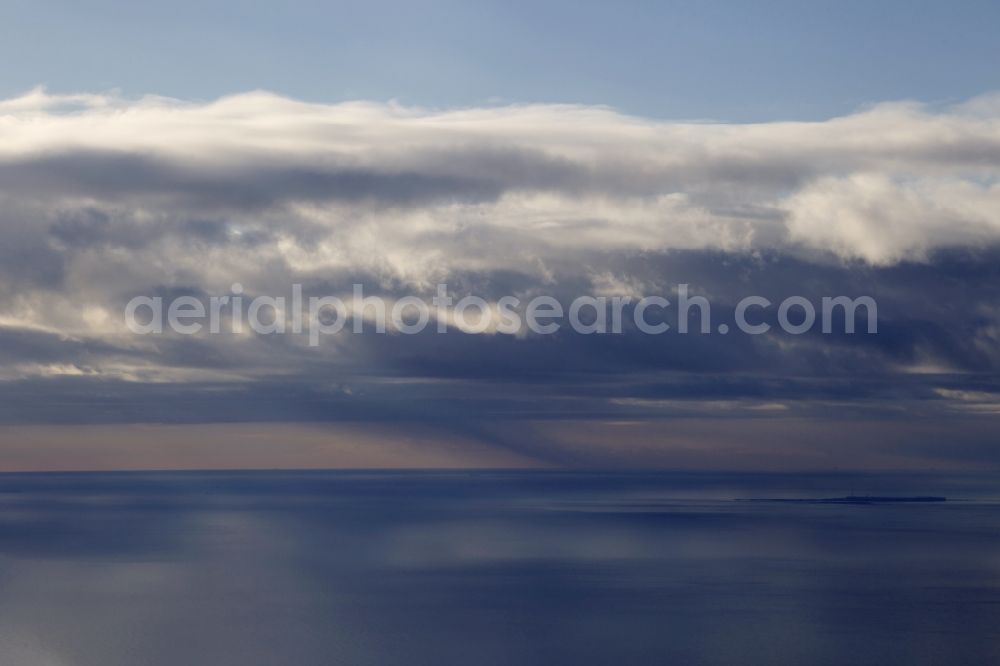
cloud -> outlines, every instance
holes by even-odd
[[[643,249],[804,247],[881,264],[921,257],[930,249],[997,241],[997,185],[1000,169],[1000,114],[989,98],[938,110],[912,104],[885,104],[841,118],[812,123],[702,124],[647,121],[599,107],[537,105],[438,111],[368,103],[310,104],[255,91],[206,103],[188,103],[152,97],[135,100],[92,95],[52,96],[37,90],[0,106],[6,112],[0,124],[0,182],[7,202],[35,203],[52,216],[83,203],[124,216],[283,216],[288,244],[302,244],[318,235],[337,241],[357,241],[353,220],[364,220],[365,231],[402,232],[404,241],[432,239],[471,227],[525,235],[555,246],[577,243]],[[386,237],[383,257],[400,249]]]
[[[87,94],[62,96],[38,90],[0,104],[0,344],[0,420],[7,423],[279,421],[380,421],[424,424],[531,458],[540,444],[489,425],[495,419],[806,418],[842,413],[893,420],[920,412],[935,418],[993,414],[955,396],[998,393],[1000,264],[1000,105],[994,96],[946,107],[890,102],[822,122],[735,124],[665,122],[627,116],[604,107],[535,105],[438,110],[359,102],[323,106],[256,92],[202,102]],[[725,319],[742,296],[759,293],[776,302],[787,296],[872,295],[879,301],[880,334],[873,336],[646,336],[630,328],[620,336],[513,337],[502,335],[335,336],[318,350],[293,337],[228,334],[147,338],[130,334],[121,320],[124,304],[134,295],[223,295],[238,281],[248,295],[284,296],[296,281],[308,295],[346,295],[354,282],[391,300],[411,294],[429,297],[438,281],[493,301],[503,295],[668,295],[681,282],[712,298],[713,316]]]

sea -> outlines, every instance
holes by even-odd
[[[217,471],[205,472],[37,473],[0,475],[0,663],[18,666],[338,665],[517,666],[752,664],[1000,664],[1000,479],[988,476],[562,471]],[[890,498],[921,496],[946,497],[946,502],[816,501],[847,496]]]

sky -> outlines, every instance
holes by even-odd
[[[711,119],[734,122],[825,119],[885,100],[915,99],[934,104],[960,101],[998,88],[1000,48],[995,37],[1000,10],[996,2],[971,0],[957,4],[925,1],[639,2],[313,2],[223,2],[208,0],[162,3],[8,0],[0,24],[0,59],[9,64],[0,80],[0,96],[12,96],[43,83],[58,92],[122,90],[128,96],[154,94],[199,101],[260,88],[307,101],[332,102],[360,99],[444,108],[512,103],[568,103],[607,105],[631,114],[663,119]]]
[[[1000,109],[996,3],[764,3],[500,4],[354,4],[138,5],[12,2],[0,22],[0,57],[10,63],[0,82],[0,469],[311,467],[659,467],[689,469],[841,470],[992,469],[1000,465],[995,439],[1000,425]],[[878,301],[878,333],[647,335],[632,327],[617,335],[471,333],[451,324],[445,334],[337,335],[312,348],[302,337],[240,333],[140,336],[126,328],[121,313],[134,296],[211,298],[239,282],[247,296],[284,296],[297,282],[307,295],[343,295],[355,284],[388,300],[432,296],[436,284],[495,303],[504,296],[675,296],[680,283],[711,300],[714,321],[731,321],[739,299],[869,295]]]

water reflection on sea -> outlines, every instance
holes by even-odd
[[[498,472],[208,472],[198,473],[0,475],[0,662],[15,664],[131,665],[220,664],[499,664],[983,664],[1000,663],[1000,485],[979,477]],[[733,501],[738,498],[839,496],[851,493],[947,496],[952,502],[926,505],[843,505]]]

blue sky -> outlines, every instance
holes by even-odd
[[[307,100],[328,102],[359,98],[440,107],[512,102],[563,102],[610,105],[629,113],[660,118],[707,118],[738,122],[832,117],[883,100],[914,99],[934,103],[960,100],[1000,88],[1000,2],[604,2],[258,2],[228,3],[182,0],[166,3],[15,0],[4,3],[0,20],[0,60],[6,63],[0,82],[0,96],[8,97],[43,83],[56,92],[120,90],[130,97],[149,93],[199,100],[260,88]]]

